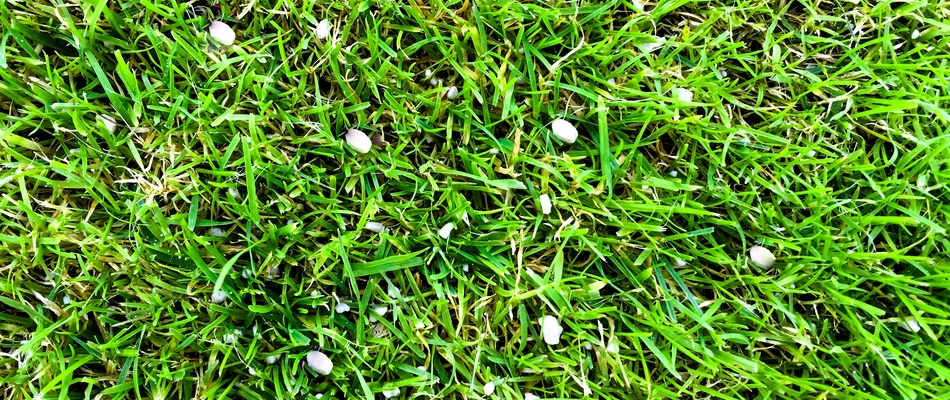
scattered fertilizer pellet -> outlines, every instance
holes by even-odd
[[[307,365],[316,372],[321,375],[328,375],[332,371],[333,365],[332,361],[323,353],[319,351],[311,351],[306,358]]]
[[[542,329],[542,339],[548,344],[553,346],[559,344],[561,334],[563,330],[556,317],[549,315],[545,315],[543,318],[539,319],[539,323]]]
[[[316,35],[318,39],[323,40],[330,36],[331,26],[327,19],[319,21],[316,28]]]
[[[210,24],[209,31],[212,38],[219,43],[226,46],[229,46],[233,44],[236,38],[236,34],[231,27],[224,23],[219,21],[215,21]]]
[[[444,239],[448,239],[452,232],[454,228],[454,224],[451,222],[447,223],[441,227],[438,233],[440,237]]]
[[[575,142],[578,136],[578,132],[574,125],[563,119],[557,119],[552,122],[551,128],[554,135],[563,142],[570,144]]]
[[[766,269],[771,268],[776,260],[775,256],[769,250],[764,247],[760,246],[754,246],[750,251],[750,259],[756,264],[761,267]]]
[[[359,130],[351,129],[346,132],[345,137],[346,143],[357,152],[365,154],[369,152],[372,146],[372,141],[366,134]]]

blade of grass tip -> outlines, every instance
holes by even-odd
[[[258,208],[258,201],[256,192],[255,171],[253,156],[251,149],[251,141],[250,137],[245,137],[242,141],[243,154],[245,167],[247,196],[246,206],[249,213],[249,221],[256,225],[260,223],[260,216]]]
[[[607,123],[607,108],[603,97],[598,95],[598,102],[597,109],[598,121],[597,125],[598,131],[598,138],[597,142],[600,155],[601,167],[605,185],[607,188],[609,198],[613,198],[613,189],[612,168],[613,160],[610,148],[609,135]]]
[[[699,306],[699,305],[689,288],[682,279],[677,271],[673,267],[669,261],[668,257],[661,257],[662,264],[664,265],[667,271],[677,284],[684,293],[696,312],[698,316],[702,316],[703,313]]]
[[[199,196],[196,194],[192,196],[187,222],[187,226],[189,230],[193,232],[196,226],[199,206]]]

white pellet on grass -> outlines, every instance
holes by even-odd
[[[399,388],[394,388],[394,389],[386,391],[381,392],[385,398],[392,398],[397,396],[401,393]]]
[[[541,398],[529,392],[527,393],[525,393],[524,398],[526,400],[541,400]]]
[[[443,80],[436,77],[432,77],[430,81],[430,84],[433,86],[439,86],[442,84]]]
[[[231,27],[224,23],[219,21],[215,21],[210,24],[209,31],[212,38],[217,42],[225,46],[229,46],[233,44],[236,38],[236,34]]]
[[[385,314],[389,311],[387,306],[374,306],[373,311],[381,317],[385,316]],[[377,322],[377,318],[373,314],[369,314],[368,318],[369,322],[373,323]]]
[[[107,130],[111,133],[115,132],[117,125],[116,120],[112,116],[106,115],[100,115],[99,118],[100,121]]]
[[[243,279],[250,279],[253,275],[253,273],[251,269],[244,269],[241,275]]]
[[[316,28],[316,35],[318,39],[323,40],[330,36],[331,26],[327,19],[319,21]]]
[[[371,221],[366,223],[365,229],[373,232],[378,233],[382,232],[385,228],[384,224],[377,222]]]
[[[550,315],[546,315],[538,321],[541,326],[542,334],[542,339],[548,344],[553,346],[559,344],[560,336],[564,329],[560,325],[556,317]]]
[[[454,229],[454,224],[451,222],[449,222],[442,226],[438,232],[439,236],[444,239],[448,239]]]
[[[218,304],[223,302],[227,299],[227,295],[224,291],[220,290],[218,290],[211,295],[211,302],[214,303]]]
[[[921,35],[920,31],[918,30],[914,30],[912,33],[911,38],[914,40],[918,39]]]
[[[427,371],[426,367],[422,366],[417,366],[417,369],[422,370],[420,371],[425,372]]]
[[[214,237],[222,238],[226,236],[226,232],[222,229],[217,227],[213,227],[208,230],[208,235]]]
[[[675,88],[675,98],[680,101],[685,102],[692,102],[694,97],[693,92],[688,89],[682,88]]]
[[[470,271],[470,268],[469,264],[463,264],[462,268],[463,272],[467,272],[466,273]]]
[[[252,376],[256,376],[257,374],[256,370],[252,367],[248,367],[248,373]]]
[[[351,310],[351,307],[347,304],[343,302],[338,302],[335,307],[335,311],[340,314],[348,312]]]
[[[687,263],[685,260],[681,259],[676,259],[675,261],[677,266],[679,267],[683,267],[687,265]]]
[[[592,350],[593,347],[591,343],[590,342],[586,342],[584,348],[589,351]]]
[[[607,80],[607,83],[610,85],[616,85],[616,80],[613,78],[611,78]]]
[[[578,132],[574,125],[563,119],[557,119],[552,122],[551,128],[554,135],[563,142],[570,144],[574,143],[578,136]]]
[[[776,260],[775,256],[769,250],[764,247],[760,246],[754,246],[750,251],[750,258],[752,262],[761,267],[767,269],[772,267]]]
[[[653,41],[641,44],[640,46],[642,51],[646,53],[650,53],[655,51],[663,46],[666,41],[666,39],[662,37],[656,37]]]
[[[449,100],[453,100],[457,98],[459,94],[459,89],[455,86],[451,86],[446,92],[446,96]]]
[[[433,73],[430,69],[426,69],[424,73],[425,78],[427,78],[428,79],[432,77]]]
[[[613,354],[618,354],[620,350],[618,342],[612,338],[608,341],[606,348],[605,346],[606,353],[607,352]]]
[[[68,294],[64,294],[63,297],[63,302],[66,306],[67,305],[71,303],[71,299]]]
[[[815,150],[809,150],[807,153],[809,157],[815,157],[817,153]]]
[[[908,318],[903,321],[898,321],[897,326],[908,331],[915,333],[919,332],[921,330],[921,326],[919,324],[914,318]]]
[[[426,324],[421,321],[420,321],[415,324],[415,328],[418,330],[424,329]]]
[[[483,387],[483,393],[487,396],[489,396],[493,394],[495,390],[495,384],[492,382],[487,382]]]
[[[674,178],[678,176],[678,171],[674,170],[669,173],[671,177],[675,177]]]
[[[222,342],[226,344],[235,344],[238,339],[238,334],[234,332],[230,332],[232,333],[227,333],[222,336]]]
[[[265,362],[268,364],[275,364],[278,358],[278,356],[274,355],[270,355],[272,356],[268,356],[265,358]]]
[[[372,147],[372,141],[366,134],[361,131],[354,129],[349,129],[345,135],[345,140],[348,145],[356,151],[364,154],[369,152]]]
[[[643,1],[641,0],[632,0],[632,4],[633,6],[637,11],[642,13],[645,12],[645,5]]]
[[[236,199],[240,199],[241,198],[241,194],[239,190],[236,188],[230,188],[229,187],[228,192],[232,197]]]
[[[311,351],[306,358],[307,365],[316,372],[321,375],[327,375],[332,372],[333,364],[329,357],[319,351]]]
[[[539,197],[539,202],[541,209],[541,213],[545,215],[549,215],[552,209],[552,204],[550,198],[547,194],[541,194]]]

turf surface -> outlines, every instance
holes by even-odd
[[[933,399],[950,394],[948,219],[950,212],[950,123],[946,105],[950,72],[950,3],[943,1],[800,0],[535,2],[493,1],[247,1],[220,3],[152,1],[0,0],[0,326],[0,390],[3,399],[265,399],[488,398]],[[558,117],[571,122],[580,134],[575,144],[563,143],[550,129]],[[303,363],[313,349],[328,355],[335,367],[324,377]],[[349,128],[367,133],[374,146],[364,155],[343,140]],[[210,37],[211,21],[228,24],[237,39],[228,47]],[[778,257],[773,268],[759,268],[748,255],[759,244]],[[542,194],[552,200],[551,214],[541,213]]]

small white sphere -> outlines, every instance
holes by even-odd
[[[236,38],[235,32],[225,23],[219,21],[215,21],[210,24],[209,31],[212,38],[219,43],[226,46],[229,46],[233,44]]]
[[[612,339],[610,339],[605,349],[607,353],[618,354],[620,349],[619,344],[616,340]]]
[[[339,302],[335,307],[335,311],[338,313],[345,313],[351,310],[351,308],[348,304],[341,302]]]
[[[916,320],[917,319],[909,318],[902,321],[897,322],[897,326],[908,331],[916,333],[920,331],[921,327]]]
[[[610,85],[616,85],[616,80],[613,78],[611,78],[607,80],[607,83]]]
[[[330,33],[331,27],[328,20],[326,19],[319,21],[316,28],[316,35],[318,39],[323,40],[329,37]]]
[[[427,79],[432,77],[433,73],[430,69],[426,69],[424,73],[425,78],[427,78]]]
[[[385,227],[382,223],[371,221],[366,224],[365,228],[370,231],[378,233],[384,231]]]
[[[268,356],[265,358],[265,362],[268,364],[273,364],[277,362],[278,357],[274,355],[270,355],[272,356]]]
[[[116,120],[112,116],[106,115],[99,115],[99,119],[105,128],[111,133],[115,132],[117,125]]]
[[[487,396],[488,396],[492,395],[495,390],[495,384],[492,382],[487,382],[483,387],[483,393]]]
[[[332,371],[333,365],[332,361],[323,353],[319,351],[312,351],[306,357],[307,361],[307,365],[316,372],[321,375],[328,375]]]
[[[446,91],[446,96],[449,100],[453,100],[457,98],[459,94],[459,90],[456,86],[452,86]]]
[[[384,315],[388,312],[388,308],[385,306],[377,306],[373,308],[373,311],[381,317],[386,316]],[[368,317],[369,322],[373,323],[377,322],[377,318],[372,314],[371,313]]]
[[[524,400],[541,400],[541,398],[529,392],[524,394]]]
[[[398,396],[400,393],[400,389],[398,388],[394,388],[394,389],[386,391],[381,392],[386,399]]]
[[[552,133],[562,141],[568,144],[574,143],[578,136],[578,132],[574,125],[563,119],[557,119],[552,122]]]
[[[211,302],[216,304],[224,302],[227,298],[227,296],[225,292],[221,290],[217,290],[219,291],[214,292],[211,297]]]
[[[216,227],[213,227],[208,230],[208,235],[213,237],[217,237],[222,238],[220,237],[225,237],[226,235],[225,231],[220,228]]]
[[[676,259],[676,265],[679,267],[683,267],[687,265],[686,261],[682,259]]]
[[[911,36],[914,40],[918,39],[921,35],[920,31],[918,30],[914,30]]]
[[[769,250],[764,247],[760,246],[754,246],[750,251],[750,258],[754,263],[763,268],[767,269],[772,267],[776,260],[775,256]]]
[[[675,95],[676,99],[685,102],[692,102],[694,97],[693,92],[687,89],[683,88],[677,88],[675,91]]]
[[[364,154],[369,152],[372,147],[372,141],[366,134],[361,131],[355,129],[351,129],[346,132],[345,137],[346,143],[352,148],[358,152]]]
[[[550,214],[552,208],[552,204],[550,198],[547,194],[541,194],[539,197],[539,202],[541,209],[542,214],[546,215]]]
[[[451,222],[447,223],[441,227],[438,233],[440,237],[444,239],[448,239],[450,235],[454,228],[454,224]]]
[[[548,344],[553,346],[559,344],[561,334],[563,330],[556,317],[549,315],[545,315],[543,318],[539,319],[539,323],[542,329],[542,339]]]

